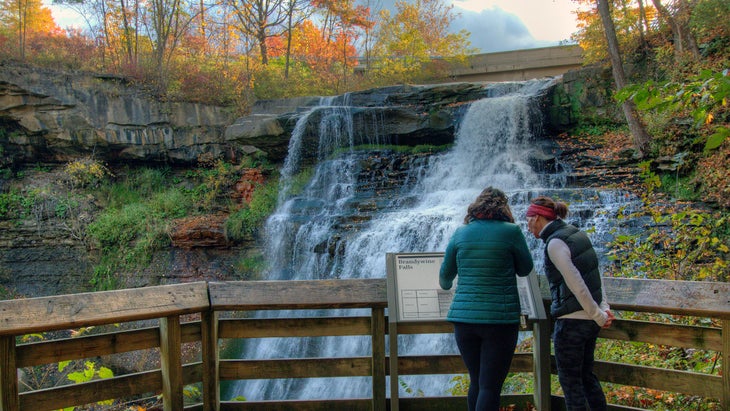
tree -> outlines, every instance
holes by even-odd
[[[371,55],[374,44],[374,29],[375,25],[371,26],[365,27],[363,31],[362,41],[360,45],[361,54],[363,58],[365,67],[370,67],[371,63]],[[378,15],[382,9],[382,0],[364,0],[364,7],[369,8],[371,15]]]
[[[646,7],[645,1],[641,0],[637,1],[635,5],[627,0],[609,0],[609,6],[619,48],[623,50],[640,50],[645,53],[648,47],[647,36],[650,30],[648,22],[656,20],[656,10],[652,7]],[[573,34],[572,38],[579,42],[584,51],[584,62],[589,63],[598,62],[608,58],[606,39],[602,22],[600,16],[595,7],[595,0],[572,0],[582,7],[576,11],[579,31]]]
[[[364,6],[355,6],[353,0],[313,0],[312,4],[316,7],[326,10],[326,23],[323,27],[323,34],[328,41],[334,40],[340,43],[339,54],[342,58],[341,65],[343,82],[346,88],[348,68],[355,65],[355,61],[350,61],[350,54],[348,51],[357,35],[357,28],[368,29],[372,28],[374,24],[370,19],[370,9]]]
[[[50,10],[42,5],[41,0],[2,0],[0,3],[0,19],[10,30],[14,34],[17,46],[17,55],[22,60],[26,60],[27,45],[30,36],[40,33],[51,33],[60,31],[53,20]]]
[[[142,18],[140,0],[121,0],[117,1],[103,0],[53,0],[58,3],[66,6],[77,13],[85,22],[88,28],[88,32],[98,44],[103,45],[101,49],[102,65],[106,67],[110,66],[119,69],[123,67],[130,67],[137,64],[139,55],[139,33]]]
[[[123,0],[119,0],[120,2],[121,18],[123,26],[123,31],[124,49],[126,57],[126,63],[129,65],[135,64],[137,55],[136,51],[138,42],[138,35],[137,24],[139,16],[139,4],[136,0],[132,9],[130,10],[129,4]],[[132,21],[134,21],[134,26],[132,26]]]
[[[164,84],[166,84],[167,64],[172,56],[177,45],[187,26],[191,20],[185,14],[185,10],[180,0],[150,0],[151,36],[159,84],[164,90]]]
[[[381,24],[377,33],[376,49],[379,59],[379,71],[384,77],[403,82],[412,81],[424,72],[424,68],[436,58],[444,58],[454,60],[465,59],[466,54],[473,51],[469,49],[468,33],[464,29],[458,33],[449,32],[450,25],[458,15],[453,12],[453,5],[447,6],[440,0],[417,0],[413,3],[399,0],[395,4],[397,12],[394,17],[386,10],[381,11]]]
[[[333,38],[323,36],[322,31],[310,18],[303,22],[292,34],[290,52],[293,71],[298,77],[291,76],[287,85],[287,95],[301,95],[305,93],[321,93],[332,94],[337,93],[341,82],[343,69],[351,70],[356,61],[357,50],[347,37],[338,34]],[[284,56],[287,48],[286,43],[287,34],[283,34],[279,37],[270,39],[269,46],[272,57]],[[346,66],[341,65],[340,60],[346,61]],[[272,67],[269,71],[274,71]]]
[[[598,10],[604,29],[615,83],[618,90],[622,89],[627,85],[620,52],[614,26],[609,7],[608,0],[597,0]],[[637,112],[633,101],[627,100],[622,103],[622,108],[630,130],[632,135],[635,147],[642,158],[648,150],[648,145],[650,138],[643,125]]]
[[[244,35],[249,35],[253,37],[257,40],[262,64],[267,65],[268,61],[267,39],[275,36],[281,33],[281,26],[288,18],[283,6],[284,0],[230,0],[240,24],[240,29]]]
[[[652,0],[662,19],[668,23],[671,29],[674,38],[675,58],[680,60],[681,56],[688,53],[694,61],[698,61],[700,57],[699,50],[694,36],[691,32],[690,27],[691,8],[698,2],[694,0],[690,2],[683,0],[676,1],[675,13],[673,13],[658,0]]]
[[[285,5],[286,25],[286,31],[287,35],[286,44],[285,67],[285,78],[289,78],[289,73],[293,31],[297,27],[308,17],[308,13],[303,13],[309,3],[309,0],[288,0]]]

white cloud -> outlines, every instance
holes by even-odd
[[[568,39],[575,30],[576,21],[574,11],[577,5],[569,0],[451,0],[455,7],[462,10],[463,14],[496,8],[515,15],[527,26],[535,39],[542,41],[559,41]]]
[[[486,52],[490,52],[550,46],[569,39],[572,33],[576,31],[576,24],[574,10],[576,6],[568,0],[452,0],[456,11],[462,15],[453,24],[455,30],[465,29],[470,32],[472,45]]]
[[[53,4],[52,0],[44,0],[43,2],[44,6],[50,9],[54,20],[59,27],[63,29],[71,27],[84,29],[83,25],[83,20],[77,12],[72,10],[68,7],[63,5]]]

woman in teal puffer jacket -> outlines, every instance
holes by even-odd
[[[522,230],[515,224],[506,195],[500,190],[489,187],[482,191],[475,201],[469,206],[462,226],[457,229],[449,241],[440,271],[440,286],[447,290],[452,287],[454,279],[458,274],[458,285],[446,320],[454,323],[454,335],[463,360],[468,370],[471,382],[468,393],[469,411],[499,411],[501,389],[508,372],[517,342],[519,327],[520,307],[516,276],[527,276],[533,269],[533,261]]]

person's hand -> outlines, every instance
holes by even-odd
[[[603,328],[609,328],[612,324],[615,319],[615,317],[611,311],[609,310],[606,311],[608,318],[607,320],[602,327]]]

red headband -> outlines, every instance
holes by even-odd
[[[548,207],[535,204],[531,204],[528,208],[526,215],[528,217],[536,216],[539,215],[544,217],[549,220],[553,220],[557,219],[557,215],[553,209]]]

